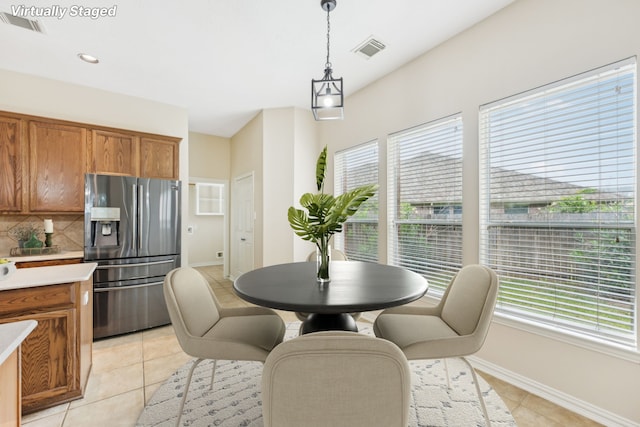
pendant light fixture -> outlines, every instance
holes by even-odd
[[[344,106],[343,85],[343,78],[334,79],[332,75],[332,65],[330,61],[330,13],[336,6],[336,0],[321,0],[320,4],[322,9],[327,12],[327,53],[324,74],[323,78],[319,80],[312,79],[312,94],[311,105],[312,111],[316,120],[339,120],[343,119]]]

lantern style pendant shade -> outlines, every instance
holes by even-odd
[[[331,70],[329,67],[325,72],[325,76],[320,80],[312,79],[312,111],[316,120],[339,120],[344,118],[343,113],[344,109],[343,84],[343,78],[333,79],[331,75]]]
[[[321,0],[321,8],[327,12],[327,56],[323,79],[318,80],[312,79],[311,107],[315,120],[340,120],[344,118],[344,109],[343,78],[334,79],[332,75],[331,63],[329,59],[330,45],[329,39],[330,27],[329,13],[336,7],[336,0]]]

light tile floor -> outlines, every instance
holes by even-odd
[[[181,349],[170,325],[145,331],[98,341],[93,344],[93,364],[84,398],[22,417],[22,425],[28,427],[133,427],[145,404],[165,380],[177,369],[191,359]],[[479,373],[491,384],[508,406],[519,427],[587,426],[591,427],[599,424],[484,373]],[[221,266],[198,268],[211,284],[222,305],[249,305],[234,294],[231,282],[224,279]],[[286,322],[297,321],[293,313],[278,312]],[[359,321],[367,321],[367,316],[363,316]]]

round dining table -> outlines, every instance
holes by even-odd
[[[239,297],[254,304],[280,310],[309,313],[300,330],[302,334],[318,331],[335,330],[357,331],[356,322],[349,313],[378,310],[406,304],[422,297],[428,289],[428,282],[424,277],[416,273],[399,267],[369,262],[351,261],[331,261],[330,282],[320,284],[316,279],[316,262],[299,262],[274,265],[256,269],[242,274],[234,281],[234,290]]]

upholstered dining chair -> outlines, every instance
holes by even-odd
[[[263,422],[265,427],[406,427],[408,423],[410,400],[410,369],[406,358],[397,346],[389,341],[353,332],[325,331],[306,334],[284,342],[276,347],[267,358],[263,370],[262,382]]]
[[[337,249],[331,248],[331,260],[340,261],[348,261],[348,257],[344,252]],[[296,316],[300,321],[304,321],[308,317],[309,313],[299,312],[295,312]],[[315,250],[308,255],[306,262],[311,262],[316,260],[317,255]],[[358,320],[362,313],[354,312],[355,313],[350,313],[354,320]]]
[[[485,402],[482,396],[475,371],[465,357],[478,351],[483,345],[492,319],[498,291],[498,279],[496,273],[490,268],[480,265],[466,265],[452,279],[438,305],[434,307],[425,307],[409,305],[384,310],[376,319],[374,323],[375,336],[393,341],[404,353],[408,360],[427,359],[445,359],[451,357],[460,357],[470,369],[480,401],[487,425],[490,424]]]
[[[178,414],[176,425],[179,425],[192,376],[196,366],[204,359],[214,359],[211,387],[213,387],[217,359],[232,360],[255,361],[264,362],[271,350],[283,340],[286,327],[282,319],[272,310],[261,307],[249,307],[229,308],[220,306],[208,282],[197,270],[189,267],[183,267],[172,270],[165,276],[163,291],[172,324],[179,343],[184,352],[193,357],[197,358],[189,371]]]

